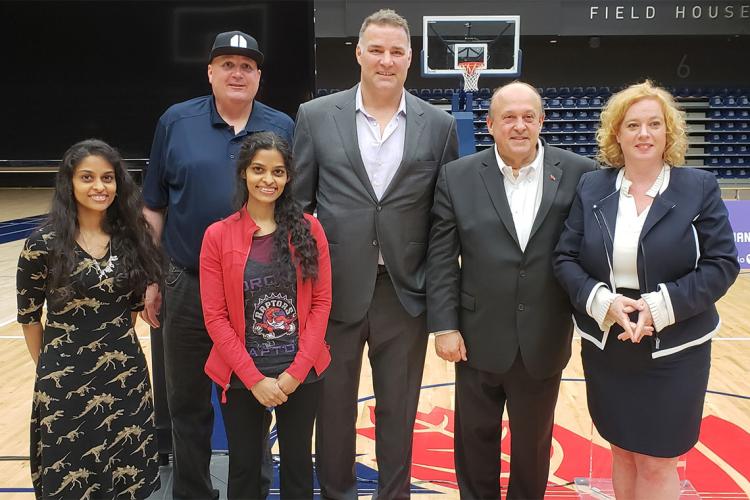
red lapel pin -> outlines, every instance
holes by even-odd
[[[549,177],[551,181],[556,181],[556,177],[553,175],[551,173]]]

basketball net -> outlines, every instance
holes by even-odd
[[[484,65],[482,62],[474,61],[464,62],[459,63],[459,66],[462,71],[464,83],[464,91],[469,92],[476,92],[479,90],[478,86],[478,82],[480,74],[480,70],[484,69]]]

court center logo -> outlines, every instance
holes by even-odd
[[[686,456],[685,476],[698,492],[721,492],[735,498],[747,498],[750,494],[750,465],[744,450],[750,450],[750,434],[744,429],[715,415],[708,415],[703,418],[700,440]],[[454,464],[454,411],[448,408],[433,406],[428,412],[418,411],[413,434],[413,453],[411,469],[412,491],[422,493],[429,491],[456,497],[458,488]],[[578,498],[573,482],[576,477],[611,477],[611,456],[609,448],[591,442],[587,429],[582,432],[554,424],[547,498]],[[360,418],[357,433],[364,438],[358,440],[358,475],[366,473],[364,469],[372,469],[372,476],[376,478],[375,439],[375,399],[363,396],[360,400]],[[502,424],[501,449],[501,486],[507,491],[510,462],[510,430],[506,419]],[[422,400],[443,401],[445,397],[429,394],[435,390],[446,390],[443,386],[452,384],[441,384],[431,387],[422,387]]]

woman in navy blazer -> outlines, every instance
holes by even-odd
[[[733,235],[716,180],[710,172],[689,168],[674,168],[683,163],[687,147],[686,122],[670,94],[647,81],[614,94],[602,112],[598,139],[600,160],[611,167],[584,174],[556,251],[555,274],[573,302],[575,327],[582,337],[582,358],[586,380],[588,407],[597,430],[611,445],[613,456],[613,482],[617,498],[679,498],[677,459],[697,443],[710,365],[710,340],[721,325],[715,303],[733,283],[739,271]]]

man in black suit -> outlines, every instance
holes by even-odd
[[[316,465],[323,498],[357,498],[354,470],[358,387],[364,346],[367,342],[376,399],[376,454],[379,474],[377,496],[391,500],[409,497],[412,438],[427,343],[425,319],[425,260],[434,188],[440,165],[457,158],[457,139],[453,117],[408,93],[403,86],[411,59],[410,37],[407,22],[392,10],[380,10],[364,20],[355,53],[361,68],[360,83],[351,89],[304,103],[299,110],[295,131],[294,154],[299,173],[295,191],[306,211],[316,210],[328,238],[332,264],[333,295],[331,315],[326,340],[331,346],[332,362],[325,375],[316,429]]]
[[[542,499],[547,485],[554,412],[562,371],[569,358],[572,332],[571,304],[552,274],[553,252],[570,208],[580,176],[597,165],[591,160],[548,145],[538,138],[544,118],[542,100],[535,88],[519,81],[498,88],[493,96],[487,122],[496,146],[444,165],[436,186],[427,270],[428,330],[434,332],[437,355],[456,364],[455,465],[462,499],[500,498],[500,445],[503,408],[507,404],[511,430],[511,470],[507,499]]]

